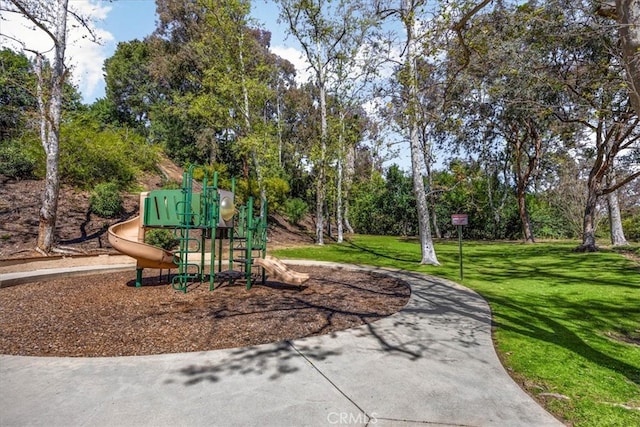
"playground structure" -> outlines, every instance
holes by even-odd
[[[267,201],[262,199],[257,217],[255,211],[253,198],[249,197],[246,206],[235,207],[235,181],[232,179],[231,190],[219,189],[217,171],[211,175],[205,174],[200,192],[194,192],[193,165],[183,175],[182,189],[173,190],[156,190],[140,194],[140,215],[121,223],[111,226],[108,231],[109,242],[117,250],[136,259],[136,287],[142,286],[142,273],[144,268],[178,269],[171,281],[173,289],[187,293],[188,283],[209,281],[209,290],[214,290],[216,282],[246,280],[246,289],[250,289],[256,276],[264,283],[267,273],[284,283],[300,285],[309,279],[309,275],[290,270],[282,261],[266,254],[267,234]],[[172,229],[179,246],[176,251],[170,251],[145,243],[145,232],[153,228]],[[223,240],[228,240],[227,265],[223,266]]]

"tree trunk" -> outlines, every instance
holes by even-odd
[[[41,140],[46,156],[46,165],[45,186],[42,197],[42,204],[39,214],[37,249],[42,252],[49,253],[54,245],[60,183],[59,178],[59,139],[65,69],[64,62],[66,43],[66,31],[68,0],[59,0],[56,5],[56,11],[53,26],[54,57],[52,62],[50,79],[45,78],[42,66],[43,57],[37,54],[38,93],[37,98],[40,111],[41,129]],[[45,90],[49,91],[48,95]]]
[[[409,123],[409,140],[410,146],[414,195],[416,199],[420,240],[422,257],[421,264],[439,265],[436,255],[431,234],[429,209],[427,203],[421,166],[424,162],[423,150],[420,143],[417,113],[417,80],[415,62],[415,43],[414,32],[415,20],[412,16],[410,11],[406,11],[405,23],[407,31],[407,54],[405,62],[409,76],[408,89],[409,98],[407,108]]]
[[[625,237],[623,228],[618,199],[616,190],[607,194],[607,202],[609,218],[611,241],[613,246],[626,246],[628,243]],[[612,187],[615,183],[610,173],[607,177],[608,183],[608,187]]]
[[[521,221],[524,241],[526,243],[534,243],[535,241],[531,226],[526,203],[526,185],[518,181],[517,190],[517,195],[518,213]]]
[[[527,131],[524,135],[520,135],[519,125],[514,125],[512,131],[512,140],[514,160],[514,167],[516,186],[516,194],[518,207],[518,211],[522,226],[524,243],[534,243],[535,241],[531,225],[526,202],[527,186],[529,185],[531,177],[536,168],[542,152],[542,141],[535,128],[535,124],[528,121],[524,123]],[[532,143],[529,149],[527,149],[527,140]],[[529,154],[529,150],[534,150]]]
[[[418,218],[419,232],[421,247],[421,264],[439,265],[436,255],[430,228],[430,218],[425,192],[423,177],[420,168],[421,160],[421,156],[415,123],[412,123],[410,131],[410,139],[412,166],[413,187],[414,195],[416,199]]]
[[[616,11],[619,27],[619,31],[624,65],[627,72],[627,81],[629,85],[629,93],[632,104],[637,114],[640,115],[640,0],[616,0]]]
[[[241,30],[238,39],[238,57],[240,69],[240,76],[241,82],[244,112],[243,112],[245,132],[245,136],[249,135],[252,130],[250,114],[249,95],[246,79],[246,70],[243,53],[244,45],[244,35]],[[252,163],[260,191],[261,205],[263,204],[266,199],[266,191],[263,180],[261,168],[258,159],[254,143],[252,141],[250,150]]]
[[[594,252],[598,250],[596,243],[596,238],[595,234],[596,228],[597,199],[598,199],[597,192],[592,183],[590,183],[588,193],[583,222],[583,242],[576,250],[580,252]]]
[[[429,187],[429,198],[431,217],[434,233],[437,238],[442,238],[441,232],[440,232],[437,220],[436,205],[435,193],[433,190],[433,180],[431,166],[431,156],[425,155],[425,162]]]
[[[50,253],[55,241],[55,231],[57,219],[58,198],[60,184],[58,166],[59,162],[58,137],[51,132],[49,135],[49,151],[46,155],[46,168],[45,187],[42,196],[42,204],[39,213],[39,221],[37,247],[41,252]]]
[[[347,230],[347,232],[353,234],[354,231],[349,221],[349,196],[353,180],[353,176],[355,172],[355,148],[351,146],[347,149],[346,160],[345,182],[344,199],[344,214],[343,219],[344,225]]]
[[[324,70],[320,53],[319,41],[316,46],[317,50],[317,75],[319,91],[321,120],[321,143],[320,158],[317,166],[316,197],[316,242],[319,246],[324,244],[323,237],[324,224],[323,209],[324,205],[325,175],[325,165],[327,138],[328,129],[327,120],[326,91],[323,70]]]
[[[344,119],[344,112],[340,111],[340,124],[339,147],[339,151],[337,161],[337,174],[336,214],[337,236],[337,243],[343,243],[343,195],[342,191],[343,185],[343,172],[344,150],[344,134],[345,130]]]

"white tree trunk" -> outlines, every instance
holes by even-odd
[[[317,81],[319,89],[319,95],[321,119],[321,143],[320,158],[317,165],[316,198],[316,244],[323,245],[324,220],[323,211],[324,204],[325,176],[325,169],[326,151],[328,131],[327,118],[326,93],[324,71],[320,52],[319,41],[316,46],[317,48]]]
[[[65,70],[64,62],[66,43],[66,32],[68,0],[58,0],[55,9],[55,14],[51,23],[53,29],[48,34],[54,43],[54,56],[51,66],[51,75],[47,78],[42,67],[42,55],[37,55],[38,92],[37,97],[40,110],[41,130],[41,141],[46,157],[46,165],[45,186],[42,196],[42,204],[39,214],[39,222],[37,246],[38,250],[45,253],[50,252],[54,244],[60,183],[59,178],[59,140]],[[46,18],[42,18],[45,23]]]
[[[409,121],[409,140],[410,146],[414,195],[416,199],[422,259],[421,264],[439,265],[436,255],[430,228],[430,216],[425,191],[422,170],[424,159],[423,153],[419,138],[417,118],[417,80],[415,64],[415,18],[409,16],[413,11],[405,10],[406,15],[404,20],[407,32],[407,50],[405,64],[409,75],[408,88],[409,98],[407,108],[407,114]]]
[[[252,130],[250,114],[249,94],[246,79],[246,70],[243,53],[244,47],[244,34],[241,32],[238,37],[238,57],[240,69],[240,76],[242,89],[244,125],[245,129],[245,136],[249,135]],[[266,190],[264,186],[261,168],[256,153],[256,149],[252,141],[250,150],[252,163],[254,168],[259,189],[260,189],[261,205],[266,199]]]
[[[607,202],[609,218],[611,242],[613,246],[625,246],[629,244],[625,238],[618,199],[616,190],[607,194]],[[609,187],[614,186],[614,178],[609,174],[607,178]]]
[[[343,177],[344,145],[344,139],[343,135],[344,129],[344,115],[341,111],[340,119],[342,123],[341,129],[341,133],[339,137],[339,152],[337,162],[337,177],[336,212],[337,234],[337,243],[343,243],[343,194],[342,190],[343,186]]]

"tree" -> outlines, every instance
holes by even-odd
[[[355,21],[358,10],[362,10],[357,2],[341,2],[334,8],[329,0],[318,0],[314,1],[300,0],[279,0],[281,17],[287,25],[289,31],[300,43],[314,75],[314,79],[317,89],[320,118],[320,131],[317,157],[314,166],[316,181],[316,243],[320,245],[324,244],[324,215],[327,156],[328,134],[327,86],[330,68],[342,54],[340,47],[349,34]]]
[[[476,17],[465,40],[474,49],[467,51],[457,43],[453,45],[450,55],[454,63],[449,67],[456,79],[450,91],[451,100],[448,110],[454,112],[451,122],[457,142],[469,153],[475,153],[485,158],[501,158],[508,163],[513,179],[524,241],[530,243],[535,241],[527,205],[527,195],[536,177],[540,172],[541,162],[545,154],[559,144],[558,136],[562,128],[547,106],[556,101],[557,94],[549,79],[539,79],[540,70],[547,66],[547,44],[553,44],[553,35],[547,32],[546,22],[553,22],[553,16],[538,17],[535,6],[528,4],[512,10],[500,7]]]
[[[157,98],[148,70],[150,58],[149,43],[137,40],[118,43],[115,53],[104,62],[103,68],[106,86],[106,98],[113,106],[120,122],[129,124],[144,133],[147,123],[152,102]]]
[[[618,29],[620,37],[624,65],[626,72],[626,77],[629,87],[629,93],[632,105],[638,115],[640,115],[640,0],[615,0],[615,5],[616,17],[619,25]]]
[[[5,48],[0,51],[0,141],[6,141],[18,136],[24,130],[28,115],[36,112],[35,87],[35,76],[32,65],[27,57],[23,54],[16,53],[9,49]]]
[[[426,2],[422,0],[401,0],[399,5],[376,2],[377,12],[381,19],[397,18],[402,26],[404,37],[401,49],[403,56],[399,64],[395,78],[400,88],[401,95],[398,99],[399,113],[394,115],[400,122],[406,136],[410,150],[413,188],[417,211],[421,252],[421,264],[439,265],[436,254],[431,233],[429,208],[427,203],[423,173],[425,165],[424,151],[420,138],[420,110],[417,63],[420,53],[419,48],[421,41],[417,31],[419,14],[425,10]]]
[[[45,185],[39,217],[37,249],[46,254],[52,250],[55,240],[55,231],[60,181],[58,168],[59,162],[59,138],[63,99],[64,85],[68,72],[65,62],[66,39],[67,35],[68,0],[60,0],[45,3],[34,0],[3,0],[0,4],[0,11],[18,14],[27,19],[35,29],[42,31],[53,44],[53,56],[50,67],[45,66],[44,52],[29,49],[26,41],[19,41],[23,48],[35,55],[35,72],[37,77],[36,96],[40,120],[39,131],[41,143],[46,155],[46,168]],[[82,27],[89,29],[87,20],[75,12],[69,13]]]
[[[617,162],[627,150],[640,150],[640,120],[632,105],[634,95],[626,84],[622,66],[625,53],[619,49],[618,37],[621,32],[612,30],[601,17],[595,16],[580,3],[572,14],[565,14],[564,19],[565,24],[557,48],[562,55],[556,55],[553,66],[554,78],[564,86],[565,98],[555,107],[557,116],[563,121],[576,123],[583,127],[583,134],[591,137],[591,141],[583,142],[584,154],[590,164],[587,179],[587,196],[583,219],[583,231],[582,244],[577,248],[581,251],[593,251],[597,249],[595,232],[598,201],[640,176],[638,165],[628,164],[624,172],[615,168]],[[612,225],[611,232],[619,235],[613,240],[624,240],[619,234],[621,227],[618,209],[612,196],[609,201]]]

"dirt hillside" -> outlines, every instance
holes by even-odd
[[[90,192],[77,190],[63,185],[60,192],[56,234],[58,239],[56,249],[58,253],[81,254],[96,254],[114,252],[108,243],[107,230],[109,226],[138,214],[139,210],[139,193],[123,194],[124,211],[119,218],[102,218],[91,212],[89,206]],[[44,185],[43,180],[26,180],[16,181],[0,176],[0,259],[35,257],[41,256],[35,249],[38,229],[40,201]],[[269,219],[269,244],[270,248],[313,243],[311,231],[314,226],[309,219],[300,227],[290,225],[285,219],[278,215],[272,215]],[[159,175],[146,175],[140,179],[139,185],[146,190],[160,189],[164,178]],[[169,172],[172,180],[179,175],[179,167],[165,165],[161,170]]]

